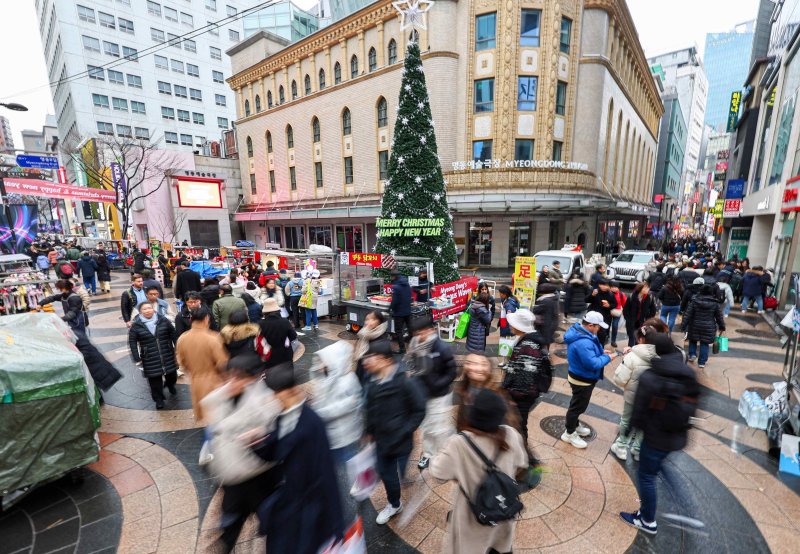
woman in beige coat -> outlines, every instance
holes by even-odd
[[[224,384],[223,371],[229,358],[222,339],[219,333],[209,329],[211,314],[207,307],[202,306],[192,313],[191,320],[191,329],[180,336],[176,345],[176,356],[178,363],[191,378],[190,390],[195,420],[199,423],[206,423],[201,403],[202,399],[211,392]],[[200,463],[205,464],[212,460],[208,445],[209,436],[206,430],[206,438],[200,456]]]
[[[454,490],[454,504],[442,552],[448,554],[484,554],[491,549],[501,553],[511,552],[515,534],[516,520],[503,521],[494,526],[485,526],[479,523],[472,512],[464,492],[473,500],[480,485],[486,477],[485,465],[461,435],[455,435],[450,437],[441,451],[431,459],[428,472],[432,477],[442,480],[455,480],[458,486]],[[528,457],[521,434],[509,426],[502,425],[507,411],[506,402],[498,394],[484,388],[476,395],[467,415],[467,424],[463,431],[488,458],[494,460],[499,470],[513,477],[528,467]]]

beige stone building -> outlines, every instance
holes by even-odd
[[[515,256],[579,241],[592,253],[598,242],[626,241],[630,245],[646,240],[646,217],[654,213],[651,200],[658,127],[663,108],[624,0],[439,0],[427,14],[427,29],[418,32],[439,151],[463,265],[506,267]],[[244,223],[246,236],[258,244],[273,242],[292,249],[314,243],[350,250],[370,250],[375,244],[375,227],[390,148],[405,51],[412,32],[400,29],[400,18],[389,0],[380,0],[294,44],[262,31],[229,50],[234,74],[228,81],[237,96],[237,134],[245,197],[236,219]]]

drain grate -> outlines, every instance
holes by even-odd
[[[547,416],[540,420],[540,428],[549,435],[555,438],[560,438],[563,433],[564,433],[566,417],[564,416]],[[586,437],[581,437],[587,442],[592,442],[597,436],[596,431],[589,425],[585,421],[580,422],[591,430],[591,434]]]

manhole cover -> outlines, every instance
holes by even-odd
[[[565,426],[566,416],[548,416],[541,419],[540,424],[541,429],[554,438],[560,438],[565,430]],[[591,430],[591,434],[586,437],[581,437],[587,442],[593,441],[597,436],[595,430],[585,422],[581,421],[582,424]]]
[[[777,339],[776,334],[772,331],[768,331],[752,329],[739,329],[735,331],[741,335],[763,338]]]

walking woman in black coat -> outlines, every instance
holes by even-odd
[[[650,293],[649,285],[645,281],[637,284],[628,299],[623,308],[623,317],[624,317],[629,341],[628,346],[632,347],[636,344],[635,337],[635,330],[641,327],[644,321],[653,317],[656,315],[656,307],[655,302]]]
[[[682,331],[688,332],[689,349],[688,356],[689,363],[697,360],[699,369],[703,369],[708,359],[710,346],[714,342],[718,329],[720,335],[724,334],[726,328],[721,305],[717,300],[716,291],[716,285],[703,285],[699,292],[692,297],[682,321]]]
[[[97,266],[97,279],[101,293],[111,293],[111,285],[110,266],[105,251],[101,249],[97,251],[97,255],[95,259]]]
[[[150,386],[152,399],[156,402],[156,409],[163,409],[165,399],[163,389],[167,387],[172,395],[177,395],[176,383],[178,365],[175,358],[176,331],[173,325],[167,318],[156,313],[149,302],[143,302],[138,305],[139,314],[135,319],[129,330],[128,340],[132,358],[135,363],[139,365]]]

